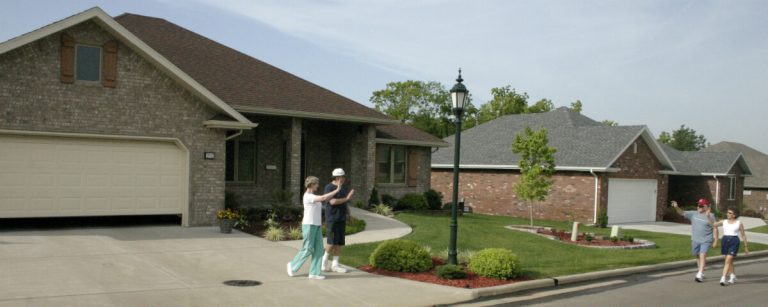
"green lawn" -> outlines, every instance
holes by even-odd
[[[491,247],[501,247],[510,249],[519,256],[525,275],[535,278],[566,275],[625,267],[692,259],[690,252],[690,237],[686,236],[627,230],[623,233],[639,239],[652,240],[658,247],[654,249],[624,250],[608,250],[577,246],[547,239],[537,235],[503,228],[508,225],[528,225],[529,221],[525,219],[474,214],[459,217],[458,238],[458,250],[478,250]],[[446,249],[449,241],[449,216],[437,216],[415,213],[400,213],[395,218],[408,224],[413,228],[413,232],[404,238],[425,246],[430,246],[433,252]],[[349,265],[356,266],[367,264],[369,256],[378,243],[347,245],[342,254],[342,262]],[[535,225],[571,230],[568,222],[537,221]],[[602,235],[609,235],[611,229],[602,229],[591,227],[582,227],[580,231],[593,232]],[[768,249],[768,245],[750,244],[750,251]],[[719,255],[719,249],[710,251],[710,255]]]
[[[748,231],[761,233],[765,233],[768,234],[768,225],[764,225],[764,226],[757,227],[750,229],[748,229]],[[748,239],[750,238],[748,237],[747,237]],[[750,245],[751,247],[751,244]]]

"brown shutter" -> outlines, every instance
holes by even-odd
[[[62,34],[61,39],[60,59],[61,81],[63,83],[74,83],[75,55],[75,42],[74,38],[66,34]]]
[[[102,72],[103,76],[102,81],[103,86],[108,87],[114,88],[116,86],[117,70],[117,50],[118,50],[116,41],[109,41],[103,45],[104,54],[103,57],[103,63]]]
[[[409,187],[416,187],[418,182],[418,178],[419,156],[419,152],[411,147],[408,152],[408,162],[407,160],[408,165],[407,182]]]

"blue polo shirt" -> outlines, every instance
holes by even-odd
[[[709,223],[714,221],[714,215],[710,214],[709,217],[705,214],[701,214],[696,211],[684,211],[683,216],[691,221],[692,229],[692,241],[699,243],[713,243],[713,227]]]
[[[346,221],[347,211],[348,204],[346,203],[339,205],[331,205],[330,202],[324,202],[326,217],[326,222],[335,222]],[[337,199],[341,199],[346,198],[348,194],[348,190],[343,186],[340,190],[333,198]],[[336,190],[337,186],[332,183],[330,183],[325,186],[323,194],[326,194]]]

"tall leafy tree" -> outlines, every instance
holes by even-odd
[[[548,134],[545,128],[535,131],[526,126],[524,131],[516,135],[512,147],[512,151],[520,157],[519,164],[521,174],[521,178],[514,188],[517,196],[524,200],[531,202],[537,202],[545,200],[548,196],[552,182],[551,178],[555,171],[555,161],[554,156],[556,149],[548,145]],[[530,211],[531,226],[533,226],[533,204],[529,205]]]
[[[526,113],[528,110],[528,101],[529,97],[527,93],[518,93],[508,85],[503,87],[492,88],[491,91],[493,98],[489,101],[481,106],[477,115],[479,124],[481,124],[505,115]]]
[[[440,138],[454,134],[453,113],[449,92],[442,84],[432,81],[428,82],[410,80],[402,82],[389,82],[384,90],[375,91],[370,99],[375,109]],[[475,123],[473,117],[477,112],[475,107],[469,102],[465,107],[464,122]]]
[[[551,100],[544,98],[543,98],[529,107],[527,111],[527,113],[543,113],[548,112],[554,109],[554,105]]]
[[[661,132],[658,139],[659,142],[666,144],[680,151],[697,151],[707,147],[707,139],[702,135],[698,135],[695,130],[685,126],[684,124],[678,129],[671,132],[673,133]]]
[[[602,121],[603,126],[611,127],[614,126],[618,126],[618,123],[612,120],[607,120],[607,119]]]

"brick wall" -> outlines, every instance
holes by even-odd
[[[60,32],[1,55],[0,56],[0,129],[135,136],[169,137],[178,138],[190,150],[189,199],[190,213],[188,217],[190,225],[210,225],[214,223],[216,210],[223,207],[224,189],[224,131],[202,128],[202,122],[215,116],[216,112],[203,102],[123,44],[118,45],[118,79],[116,88],[104,88],[100,83],[88,84],[76,81],[73,85],[60,83]],[[64,31],[79,41],[100,46],[113,38],[94,22],[86,22]],[[217,160],[202,160],[205,151],[217,152]]]
[[[750,195],[743,195],[744,202],[747,207],[752,209],[758,212],[764,212],[768,211],[768,189],[748,188],[744,190],[749,191]]]

